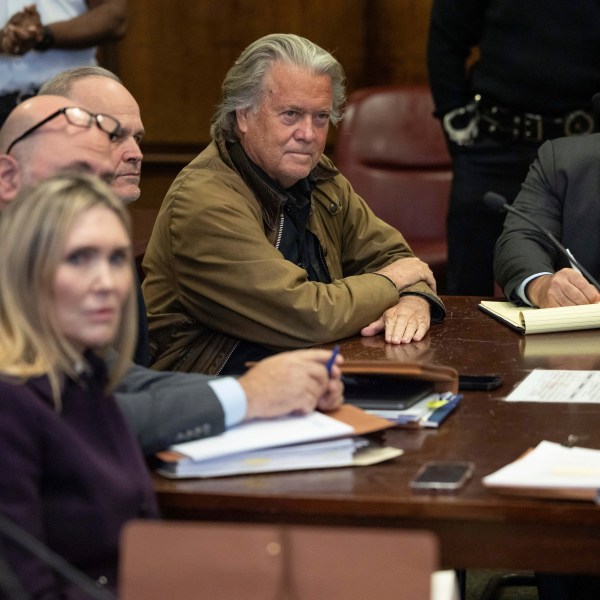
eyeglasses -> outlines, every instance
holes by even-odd
[[[69,123],[75,126],[88,129],[95,123],[99,129],[107,133],[111,139],[118,134],[121,128],[120,122],[113,117],[105,114],[95,114],[79,107],[70,106],[61,108],[27,130],[22,134],[11,142],[7,149],[6,153],[9,154],[14,145],[21,141],[30,135],[35,131],[58,116],[63,114]]]

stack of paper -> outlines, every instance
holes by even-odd
[[[175,445],[167,451],[158,454],[161,465],[157,472],[168,477],[213,477],[240,474],[372,464],[398,456],[403,451],[393,448],[374,446],[358,436],[392,426],[388,421],[369,415],[353,406],[345,405],[330,416],[316,411],[310,414],[249,422],[229,430],[218,436]]]
[[[565,446],[547,441],[543,441],[534,449],[530,451],[514,462],[482,479],[485,486],[502,493],[543,497],[597,500],[600,487],[600,450]]]

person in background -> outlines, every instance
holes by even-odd
[[[96,45],[120,39],[125,34],[127,23],[127,0],[38,0],[31,4],[26,0],[4,0],[0,4],[0,87],[0,126],[19,102],[34,95],[43,82],[57,73],[71,67],[96,64]]]
[[[61,72],[43,84],[37,95],[48,95],[63,96],[95,113],[110,114],[119,120],[120,126],[119,132],[111,137],[111,151],[115,170],[111,186],[116,195],[127,205],[140,197],[140,180],[143,155],[140,146],[144,133],[139,107],[134,98],[122,84],[119,78],[107,69],[96,67],[77,67]],[[143,298],[139,281],[137,281],[138,311],[138,334],[134,362],[142,366],[150,366],[150,357],[148,327],[145,304]]]
[[[377,218],[323,153],[329,125],[339,121],[345,94],[345,77],[342,67],[332,55],[305,38],[290,34],[271,34],[256,41],[244,50],[224,79],[222,101],[212,120],[212,143],[177,176],[162,205],[142,263],[147,276],[143,283],[155,368],[213,373],[242,373],[245,363],[285,349],[305,347],[360,334],[368,336],[384,333],[386,341],[395,345],[423,339],[433,321],[444,318],[444,306],[435,293],[435,280],[427,265],[414,256],[400,233]]]
[[[502,229],[503,215],[491,212],[483,205],[483,195],[490,190],[503,195],[510,204],[516,196],[539,146],[546,139],[590,133],[598,129],[591,102],[592,95],[597,91],[600,71],[600,4],[595,0],[567,3],[562,0],[433,0],[428,43],[428,72],[437,116],[442,122],[452,157],[453,175],[447,226],[448,258],[446,291],[450,295],[490,295],[494,294],[493,265],[494,245]],[[473,62],[469,55],[476,46],[480,56]]]
[[[215,435],[246,420],[284,415],[293,412],[308,412],[314,409],[333,410],[344,400],[340,366],[343,358],[338,357],[330,375],[326,368],[331,352],[316,349],[282,354],[259,363],[238,379],[227,377],[208,377],[204,375],[160,372],[134,365],[130,366],[117,389],[117,400],[145,453],[151,454],[174,443]],[[75,171],[93,174],[111,182],[114,169],[110,138],[117,132],[118,122],[108,115],[99,115],[77,106],[63,97],[37,96],[22,103],[13,112],[0,131],[0,212],[12,202],[24,185],[31,185],[60,172]]]
[[[4,249],[0,267],[0,512],[109,591],[117,591],[118,538],[122,527],[129,519],[158,517],[157,503],[142,454],[111,392],[128,366],[135,340],[135,300],[132,254],[128,214],[106,185],[90,175],[54,177],[21,194],[0,216],[0,236]],[[73,584],[62,580],[43,562],[10,540],[3,541],[4,556],[33,598],[81,598],[83,593]],[[102,357],[111,345],[120,352],[109,373]]]
[[[137,200],[140,195],[140,181],[143,156],[140,145],[145,133],[138,103],[115,74],[101,67],[77,67],[60,72],[41,86],[38,95],[46,95],[63,96],[80,106],[97,113],[105,113],[117,118],[121,126],[119,132],[111,138],[111,150],[115,171],[111,186],[114,193],[127,205]]]

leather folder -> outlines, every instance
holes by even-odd
[[[374,377],[382,377],[400,380],[431,382],[436,392],[442,393],[447,392],[458,393],[458,372],[452,367],[427,363],[380,360],[367,360],[346,360],[341,367],[342,375],[356,375]]]

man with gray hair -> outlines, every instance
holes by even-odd
[[[145,256],[143,289],[149,316],[150,333],[156,368],[214,373],[239,373],[247,362],[280,350],[329,342],[360,333],[369,337],[385,331],[386,342],[397,344],[423,339],[432,320],[443,319],[445,308],[435,293],[435,281],[428,266],[415,257],[401,234],[377,218],[323,153],[329,125],[339,121],[345,94],[345,77],[342,67],[332,55],[305,38],[290,34],[271,34],[246,47],[223,82],[223,98],[211,125],[212,143],[177,176],[162,205]]]

